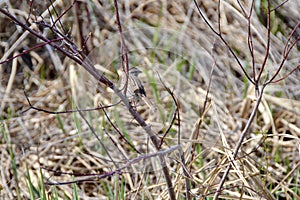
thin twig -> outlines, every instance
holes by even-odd
[[[126,79],[124,87],[124,94],[127,94],[128,81],[129,75],[129,71],[128,54],[127,49],[123,34],[122,30],[122,26],[120,20],[118,8],[118,4],[117,0],[114,0],[114,4],[116,16],[116,20],[121,41],[121,50],[122,54],[121,55],[122,61],[122,65],[123,71],[124,71],[126,75]]]
[[[24,50],[20,53],[5,60],[0,62],[0,64],[3,64],[8,62],[25,54],[35,49],[42,47],[51,43],[54,42],[60,41],[64,39],[65,38],[57,38],[55,39],[48,41],[50,42],[45,42],[37,45],[28,49]]]
[[[51,41],[22,22],[3,8],[0,8],[0,12],[1,12],[12,20],[17,24],[37,38],[41,39],[42,41],[47,42],[52,46],[74,61],[78,64],[85,68],[95,79],[113,90],[114,92],[121,100],[125,105],[131,114],[134,118],[145,131],[149,136],[153,144],[158,151],[160,142],[158,138],[154,132],[151,128],[132,106],[129,101],[127,97],[115,86],[115,84],[104,75],[100,73],[95,68],[91,63],[86,60],[82,52],[79,51],[75,43],[70,40],[64,44],[70,49],[74,51],[78,50],[76,53],[68,51],[65,46],[61,46]],[[169,170],[163,155],[159,155],[159,157],[162,169],[166,182],[167,187],[169,194],[170,200],[174,200],[176,199],[174,190]],[[115,4],[117,8],[117,3],[115,0]],[[124,51],[124,49],[121,50]],[[81,55],[81,57],[78,56]],[[126,57],[125,60],[126,62]]]
[[[159,74],[157,72],[160,81],[164,87],[171,96],[175,104],[176,110],[171,121],[171,123],[169,127],[165,133],[164,134],[161,140],[160,147],[160,149],[162,145],[165,138],[169,132],[175,121],[177,116],[178,125],[177,138],[177,144],[180,146],[181,144],[181,133],[180,129],[181,125],[180,114],[179,108],[180,110],[180,105],[174,94],[165,84],[162,80]],[[183,170],[185,182],[186,190],[186,199],[189,200],[191,199],[190,186],[190,179],[189,181],[190,174],[187,169],[185,160],[184,153],[181,148],[179,150],[179,152],[181,161],[181,165]]]
[[[256,90],[258,90],[258,83],[265,68],[266,63],[268,59],[270,50],[270,45],[271,35],[270,37],[271,29],[270,25],[271,21],[270,4],[269,0],[267,0],[267,45],[265,51],[265,56],[259,72],[257,77],[256,80],[257,81],[255,87],[256,85]]]
[[[141,154],[134,146],[135,145],[131,144],[121,132],[111,120],[106,111],[104,110],[106,109],[103,109],[104,115],[105,113],[106,118],[113,128],[126,143],[132,148],[133,148],[133,149],[136,153]]]
[[[76,106],[76,109],[79,113],[81,117],[85,122],[88,126],[90,130],[91,130],[93,134],[96,138],[104,150],[107,155],[113,163],[114,164],[117,169],[118,167],[118,166],[116,162],[115,162],[107,149],[102,141],[96,133],[94,129],[90,124],[86,118],[84,116],[81,110],[79,110]]]
[[[177,113],[179,113],[179,106],[177,101],[173,93],[170,89],[171,88],[168,88],[162,80],[159,74],[157,73],[158,76],[160,81],[164,87],[171,96],[176,107],[175,113],[173,115],[170,125],[167,129],[163,135],[161,141],[160,140],[159,150],[164,142],[164,140],[168,134],[172,127],[175,122]],[[180,146],[180,132],[179,130],[178,137],[178,143]],[[180,119],[177,120],[180,121]],[[179,121],[178,123],[180,123]]]
[[[43,112],[49,114],[59,114],[72,113],[81,111],[82,112],[93,111],[98,110],[102,110],[106,108],[110,108],[115,106],[119,104],[120,102],[120,101],[115,104],[110,105],[102,106],[95,108],[86,109],[74,110],[57,111],[52,111],[36,107],[32,105],[30,100],[29,99],[28,95],[26,93],[24,89],[24,94],[27,101],[30,107],[25,110],[21,111],[21,114],[23,114],[28,111],[32,109],[38,111]]]
[[[122,63],[123,69],[126,75],[126,79],[123,94],[113,86],[113,88],[114,92],[118,95],[125,104],[131,114],[147,133],[150,137],[150,138],[156,149],[157,150],[159,150],[160,146],[158,138],[154,133],[150,126],[146,124],[145,120],[141,118],[141,117],[131,105],[126,97],[128,82],[129,74],[129,70],[128,59],[127,50],[125,42],[122,31],[122,28],[119,15],[118,9],[118,5],[117,0],[114,0],[114,6],[116,14],[116,19],[120,36],[121,41]],[[175,200],[176,199],[174,190],[173,186],[168,167],[167,168],[166,162],[164,156],[160,155],[159,157],[162,168],[163,173],[166,181],[167,188],[169,193],[169,197],[171,200]]]
[[[236,61],[243,72],[244,74],[250,82],[254,85],[255,85],[255,83],[251,78],[241,63],[237,56],[227,42],[223,37],[221,32],[217,32],[208,21],[205,17],[200,8],[196,0],[194,0],[194,2],[199,13],[201,17],[208,26],[213,32],[215,34],[219,37],[228,49],[233,56]]]
[[[246,136],[251,125],[253,120],[255,117],[263,95],[264,89],[267,86],[264,84],[261,89],[260,93],[256,101],[256,103],[248,120],[240,136],[236,146],[233,153],[232,158],[234,159],[236,158],[242,144],[245,137]],[[229,164],[226,169],[223,175],[216,192],[213,199],[216,200],[217,200],[220,193],[227,177],[232,166],[233,165]],[[231,160],[230,162],[232,162]]]
[[[78,179],[73,181],[61,182],[56,183],[52,182],[47,182],[46,185],[68,185],[74,183],[79,183],[91,181],[98,181],[104,178],[110,177],[116,174],[120,174],[127,173],[123,171],[125,169],[132,166],[132,165],[144,160],[154,157],[159,156],[164,156],[164,155],[172,152],[180,148],[180,147],[178,144],[167,149],[159,151],[154,153],[142,155],[136,158],[130,160],[123,166],[115,170],[108,172],[107,172],[100,174],[85,174],[92,177],[82,179]],[[74,175],[73,173],[61,172],[59,172],[49,169],[46,168],[46,170],[54,172],[56,174]],[[85,176],[84,174],[80,174],[80,176]]]

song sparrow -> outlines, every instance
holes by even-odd
[[[138,76],[142,71],[135,67],[134,67],[129,70],[128,79],[128,85],[126,93],[127,98],[128,97],[132,104],[134,104],[135,106],[141,101],[139,100],[143,100],[148,107],[153,111],[156,111],[156,108],[147,96],[146,92],[143,85]],[[126,79],[127,78],[125,73],[123,71],[122,80],[122,86],[124,86]]]

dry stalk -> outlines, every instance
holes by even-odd
[[[50,40],[38,32],[34,31],[33,29],[22,22],[14,16],[9,13],[6,9],[0,7],[0,12],[1,12],[25,30],[37,38],[41,40],[45,43],[50,45],[80,65],[98,81],[113,90],[115,94],[119,97],[133,117],[149,136],[153,144],[157,151],[161,150],[160,149],[160,141],[151,128],[133,107],[130,103],[127,97],[123,94],[121,90],[115,86],[115,84],[111,81],[104,75],[99,73],[95,68],[88,60],[85,55],[81,52],[74,42],[67,37],[59,33],[55,26],[50,27],[65,43],[68,48],[68,50],[60,45],[56,44],[54,40]],[[162,169],[166,182],[167,187],[169,194],[170,200],[176,200],[174,189],[168,167],[165,160],[164,155],[158,154]],[[126,46],[123,40],[122,44],[123,58],[124,63],[128,62],[126,57]],[[117,19],[119,26],[121,26],[118,15],[117,6],[117,2],[115,1]],[[128,68],[128,63],[125,66],[125,72]]]
[[[249,14],[248,15],[240,1],[238,1],[238,4],[243,13],[243,14],[247,21],[248,33],[248,46],[251,57],[252,69],[252,75],[250,76],[241,63],[238,57],[235,53],[233,49],[224,38],[222,34],[220,19],[220,8],[221,0],[218,1],[218,5],[217,9],[218,13],[218,28],[214,28],[205,17],[198,4],[196,0],[193,0],[196,6],[199,14],[204,22],[215,35],[223,42],[234,58],[241,70],[243,71],[244,75],[248,80],[251,83],[255,86],[256,96],[256,103],[246,124],[237,142],[232,155],[227,157],[234,159],[236,158],[241,147],[244,139],[247,134],[252,123],[255,117],[263,95],[265,87],[271,83],[275,83],[282,80],[290,75],[294,71],[299,68],[299,64],[294,67],[290,72],[283,76],[283,78],[276,79],[281,71],[291,51],[300,39],[299,35],[290,45],[289,41],[299,25],[299,23],[295,26],[286,43],[284,50],[283,57],[277,69],[271,77],[266,79],[267,80],[262,80],[262,75],[265,70],[266,64],[269,57],[270,52],[271,34],[271,11],[272,13],[270,2],[271,1],[267,0],[267,7],[266,11],[267,15],[267,20],[266,24],[267,32],[267,44],[266,44],[264,57],[260,69],[255,66],[254,48],[252,39],[251,24],[251,19],[254,6],[254,1],[251,2]],[[226,169],[223,175],[213,199],[216,200],[219,196],[229,172],[232,168],[232,164],[229,164]],[[233,160],[229,160],[230,163],[233,163]]]

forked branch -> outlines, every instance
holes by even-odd
[[[75,62],[80,65],[99,82],[112,89],[124,104],[133,117],[149,136],[153,144],[157,151],[159,151],[160,145],[160,141],[159,139],[151,128],[133,107],[126,96],[122,92],[112,81],[102,74],[91,64],[82,51],[81,52],[75,43],[66,36],[60,36],[59,39],[64,41],[64,45],[58,44],[54,41],[49,39],[22,22],[14,16],[9,13],[6,9],[0,7],[0,12],[7,16],[9,18],[16,24],[22,28],[27,31],[35,37],[41,40],[46,44],[50,45]],[[170,175],[168,168],[163,154],[158,154],[168,190],[170,199],[172,200],[176,199],[175,194]],[[126,54],[126,46],[123,39],[122,43],[123,61],[125,63],[125,71],[128,70],[128,66]],[[57,36],[60,35],[59,31],[53,26],[48,26]],[[115,1],[117,20],[118,26],[121,26],[118,15],[117,5],[117,1]],[[122,31],[120,31],[120,36],[122,39]]]
[[[275,12],[271,9],[270,2],[271,1],[267,0],[267,33],[266,35],[267,39],[267,43],[265,48],[265,52],[263,61],[259,70],[255,67],[254,48],[252,39],[251,26],[251,20],[254,2],[252,1],[249,15],[241,5],[240,1],[238,1],[240,7],[248,23],[248,46],[252,60],[252,66],[253,72],[252,77],[245,71],[245,67],[241,64],[237,56],[231,47],[227,42],[222,35],[221,28],[220,20],[218,17],[218,32],[209,22],[205,17],[203,12],[201,10],[198,3],[194,0],[197,10],[201,17],[204,22],[215,35],[221,39],[224,44],[228,49],[233,56],[235,60],[247,78],[255,87],[257,97],[255,105],[247,122],[243,130],[235,147],[231,158],[234,159],[236,158],[241,147],[244,139],[247,134],[257,112],[262,98],[265,87],[272,83],[277,82],[287,77],[299,68],[300,64],[295,67],[288,73],[281,78],[278,78],[279,73],[281,72],[286,61],[292,50],[300,40],[300,35],[290,45],[291,38],[294,33],[296,29],[300,24],[300,22],[295,26],[286,43],[282,57],[282,60],[279,65],[277,69],[274,73],[269,79],[262,83],[261,84],[262,75],[265,70],[265,67],[269,57],[271,41],[271,12]],[[218,197],[223,188],[226,179],[231,169],[232,165],[230,164],[226,169],[219,184],[218,188],[214,196],[214,200],[218,199]],[[220,0],[218,2],[218,15],[220,18]],[[283,5],[286,1],[276,7],[277,8]],[[256,77],[256,69],[258,73]],[[234,161],[230,159],[230,163]]]

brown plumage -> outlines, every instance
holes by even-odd
[[[143,85],[138,76],[142,71],[135,67],[129,70],[128,81],[128,85],[126,93],[127,98],[128,97],[132,104],[136,105],[141,101],[139,100],[143,100],[148,107],[153,111],[157,110],[156,109],[156,108],[152,103],[147,96],[146,92]],[[124,72],[123,71],[122,80],[122,86],[124,86],[126,82],[126,76]]]

